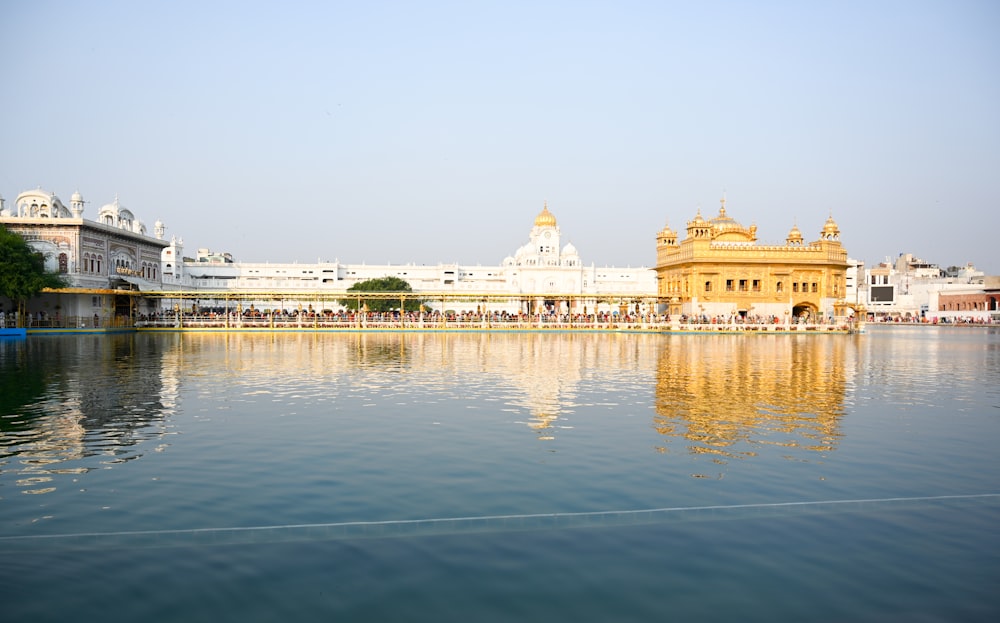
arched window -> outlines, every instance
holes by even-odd
[[[66,253],[60,253],[58,257],[58,262],[59,272],[64,274],[68,272],[68,258]]]

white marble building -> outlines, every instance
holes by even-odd
[[[585,266],[576,248],[570,243],[563,244],[561,231],[553,214],[545,206],[535,219],[526,242],[498,265],[446,264],[428,265],[406,264],[369,265],[343,263],[339,261],[312,263],[253,263],[232,261],[232,256],[199,249],[197,257],[178,263],[175,258],[183,258],[183,246],[176,242],[163,250],[163,282],[166,290],[172,285],[194,289],[207,295],[254,291],[287,295],[283,307],[296,306],[295,297],[300,294],[302,302],[312,303],[314,294],[341,292],[362,281],[390,276],[406,280],[416,293],[461,295],[468,294],[472,302],[468,305],[427,299],[427,308],[475,311],[475,294],[511,296],[508,301],[490,305],[493,311],[513,313],[522,312],[590,313],[618,310],[618,303],[655,297],[655,270],[645,267],[632,268]],[[257,305],[265,309],[274,303],[263,296]],[[337,309],[332,297],[325,307]]]

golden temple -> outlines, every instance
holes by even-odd
[[[709,318],[741,316],[745,318],[814,321],[825,316],[844,317],[849,306],[845,301],[848,256],[840,241],[840,230],[832,216],[825,223],[817,241],[806,243],[798,227],[793,225],[783,245],[758,245],[756,225],[745,227],[728,215],[723,197],[717,217],[706,220],[699,210],[694,218],[687,222],[685,239],[678,241],[678,233],[667,226],[657,234],[657,295],[670,314]]]

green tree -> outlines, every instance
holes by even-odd
[[[38,295],[43,289],[65,287],[65,281],[59,274],[46,272],[42,255],[31,248],[23,238],[0,225],[0,296],[8,298],[16,307],[19,313],[20,322],[23,322],[26,301]]]
[[[405,311],[417,311],[423,301],[413,296],[397,297],[385,296],[384,293],[412,293],[412,288],[408,282],[398,277],[388,276],[359,282],[351,286],[347,291],[360,294],[367,293],[380,293],[384,296],[372,297],[363,296],[339,300],[340,304],[349,310],[356,311],[360,305],[373,312],[385,312],[400,309],[402,300]]]

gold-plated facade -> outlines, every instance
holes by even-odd
[[[685,238],[679,241],[677,232],[667,226],[657,234],[657,297],[670,315],[684,315],[708,319],[737,316],[785,322],[805,321],[844,316],[848,305],[844,302],[848,261],[847,252],[841,244],[839,228],[831,216],[825,223],[818,240],[806,243],[797,225],[792,227],[783,245],[758,245],[756,225],[745,227],[728,215],[723,200],[717,217],[705,220],[699,212],[687,224]]]

